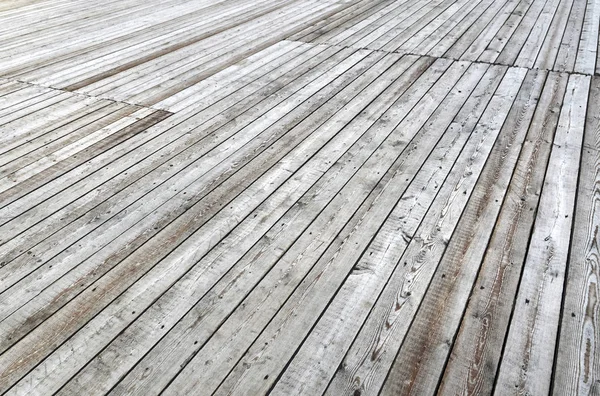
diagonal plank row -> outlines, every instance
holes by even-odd
[[[598,387],[598,325],[595,188],[598,148],[598,117],[590,111],[584,139],[588,89],[598,98],[598,81],[587,76],[284,40],[237,63],[229,52],[227,65],[213,70],[187,82],[173,90],[162,85],[153,109],[9,80],[0,80],[0,99],[7,107],[0,115],[7,149],[0,154],[0,333],[0,391],[9,394],[191,394],[200,390],[206,394],[421,394],[463,391],[505,394],[516,389],[533,394]],[[343,13],[313,25],[322,33],[333,22],[342,20],[347,37],[370,25],[364,15],[395,15],[407,7],[430,7],[419,2],[348,2]],[[77,90],[128,87],[146,86],[167,63],[146,61]],[[47,14],[59,33],[71,3],[54,1]],[[576,245],[566,278],[572,221]],[[124,88],[123,101],[149,104]],[[582,148],[580,194],[575,196]],[[575,201],[585,209],[573,216]]]
[[[136,104],[150,106],[159,102],[308,26],[314,22],[348,5],[334,0],[304,0],[224,1],[152,0],[144,2],[138,0],[112,1],[90,4],[79,1],[54,4],[48,11],[45,7],[25,7],[16,12],[0,11],[0,18],[3,22],[0,32],[0,76],[20,81]],[[41,17],[45,18],[42,28],[38,25]]]
[[[592,75],[600,73],[599,50],[600,0],[420,0],[416,1],[398,0],[385,0],[377,1],[363,0],[293,35],[290,39],[311,42],[412,54],[540,69],[573,72]]]

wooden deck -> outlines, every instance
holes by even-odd
[[[418,395],[441,394],[600,395],[600,0],[7,0],[0,2],[0,395],[212,395]]]

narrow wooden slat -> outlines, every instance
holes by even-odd
[[[171,251],[165,249],[164,246],[172,246],[173,248],[186,240],[199,229],[203,232],[215,233],[217,228],[221,229],[219,233],[225,235],[237,224],[231,220],[244,218],[240,215],[241,210],[250,211],[290,175],[284,168],[278,172],[272,172],[261,179],[267,179],[252,189],[244,189],[253,182],[247,173],[239,175],[211,193],[212,198],[195,202],[187,200],[188,189],[180,190],[175,199],[168,201],[168,205],[160,207],[162,211],[171,212],[170,207],[179,209],[174,215],[186,214],[175,219],[165,218],[161,227],[156,227],[164,215],[160,210],[127,231],[137,241],[138,246],[129,244],[130,251],[119,246],[107,248],[86,266],[81,265],[61,279],[63,285],[55,284],[55,291],[64,296],[65,290],[60,287],[69,287],[74,277],[88,284],[90,272],[89,264],[102,265],[109,258],[109,262],[116,266],[97,283],[86,289],[82,297],[71,292],[69,298],[79,297],[67,303],[67,299],[55,307],[68,303],[60,309],[60,312],[50,317],[42,326],[38,327],[19,343],[19,346],[11,348],[1,359],[14,353],[21,353],[20,348],[35,348],[36,356],[44,357],[54,349],[46,342],[48,349],[39,349],[40,342],[32,339],[40,337],[49,341],[44,335],[50,327],[57,325],[63,328],[62,335],[67,336],[63,325],[58,322],[52,324],[61,315],[72,315],[68,312],[74,309],[80,312],[78,323],[72,322],[71,329],[74,333],[90,319],[103,307],[98,303],[98,296],[103,295],[104,305],[108,304]],[[333,81],[357,62],[368,54],[365,52],[346,51],[349,56],[340,63],[306,85],[294,99],[279,107],[290,110]],[[130,256],[132,246],[139,247],[139,232],[148,229],[148,222],[157,228],[168,227],[155,231],[160,237],[153,239],[153,243],[143,245],[143,249],[135,250],[135,254]],[[1,323],[0,326],[11,325],[17,332],[22,333],[25,327],[17,325],[18,322],[38,309],[31,306],[22,312],[18,317]],[[24,380],[15,389],[49,386],[57,386],[55,381],[64,380],[64,378],[49,379],[40,383]],[[273,111],[258,119],[252,127],[259,132],[273,122],[272,117],[277,117],[277,111]],[[21,364],[4,373],[17,380],[29,370]],[[201,192],[206,186],[201,180],[189,188],[191,199],[200,194],[195,190],[197,187]],[[228,196],[230,200],[237,198],[234,205],[223,207],[223,201]],[[219,241],[201,238],[209,249]],[[92,311],[88,311],[88,317],[84,317],[80,309],[85,306]],[[184,250],[185,254],[202,254],[200,250]],[[139,266],[139,257],[154,257],[152,260],[143,259],[144,266]],[[44,371],[52,364],[47,362],[38,367]],[[303,117],[292,119],[291,122],[299,122]],[[253,135],[250,132],[246,136],[248,139]],[[241,184],[240,177],[247,181]],[[284,132],[286,124],[280,127]],[[239,197],[236,196],[244,191],[244,194]],[[203,222],[198,221],[199,218],[204,218]],[[89,301],[97,302],[90,305]],[[99,289],[105,290],[100,294]],[[251,168],[245,172],[252,172]],[[214,219],[212,216],[218,214]]]
[[[519,25],[502,51],[496,59],[496,62],[501,64],[512,65],[516,60],[519,54],[530,38],[533,39],[539,38],[537,36],[533,38],[530,35],[533,29],[536,25],[547,3],[551,3],[555,0],[534,0],[521,21],[520,21]]]
[[[518,56],[514,62],[515,65],[529,68],[533,67],[545,38],[547,36],[552,20],[556,17],[556,13],[560,4],[560,0],[553,0],[547,2],[543,10],[535,24],[531,29],[527,41],[523,46]],[[594,50],[594,57],[595,55],[595,48]]]
[[[439,28],[416,47],[410,50],[412,53],[425,54],[429,54],[435,46],[441,43],[445,39],[450,40],[454,37],[449,33],[456,32],[457,27],[467,25],[462,21],[469,20],[473,15],[477,15],[477,11],[485,9],[484,5],[488,3],[488,0],[477,0],[469,2],[466,6],[464,6],[454,15],[446,20]],[[445,52],[444,49],[441,53]]]
[[[562,0],[556,11],[556,15],[550,26],[536,60],[535,65],[536,68],[551,70],[554,64],[561,45],[561,41],[565,32],[569,18],[570,12],[573,6],[574,2],[573,0]]]
[[[494,150],[490,155],[460,221],[438,266],[434,277],[398,353],[389,377],[413,394],[431,394],[435,392],[447,358],[450,352],[449,344],[453,338],[477,274],[478,266],[486,249],[499,208],[514,169],[545,79],[545,73],[530,72],[525,80],[502,129]],[[418,362],[411,365],[407,362]]]
[[[527,0],[525,1],[520,1],[512,13],[507,18],[502,26],[491,40],[486,48],[481,53],[477,60],[484,62],[494,62],[503,50],[516,30],[518,29],[520,22],[526,14],[529,9],[534,2],[534,0]]]
[[[582,27],[585,15],[586,1],[574,1],[570,13],[566,29],[563,35],[557,55],[553,66],[553,70],[560,71],[573,71],[578,51]]]
[[[367,320],[341,363],[337,368],[327,391],[328,394],[352,394],[357,390],[361,392],[377,392],[385,378],[390,362],[387,367],[383,365],[383,370],[378,370],[380,360],[378,356],[385,356],[385,353],[372,355],[373,339],[371,331],[373,324],[371,320]],[[492,68],[485,74],[459,112],[451,118],[452,122],[449,126],[443,141],[447,139],[451,141],[458,140],[462,131],[466,135],[473,130],[481,115],[484,111],[502,78],[504,71],[500,68]],[[380,308],[378,306],[373,312],[378,312]],[[358,383],[355,378],[361,378]],[[439,149],[446,146],[441,144]],[[461,138],[465,140],[468,136]]]
[[[595,394],[600,388],[596,372],[600,365],[595,254],[595,185],[598,157],[598,71],[600,67],[600,0],[131,0],[5,0],[0,6],[0,393],[81,395],[214,394],[340,395],[403,394]]]
[[[331,259],[326,268],[316,268],[317,280],[311,272],[281,310],[221,385],[218,392],[242,392],[245,388],[254,393],[263,393],[274,384],[276,374],[284,367],[294,351],[302,342],[302,335],[306,335],[309,328],[319,340],[333,346],[334,342],[328,343],[323,337],[325,332],[311,326],[319,316],[313,314],[323,310],[327,301],[331,299],[331,290],[340,286],[343,280],[344,285],[337,293],[340,303],[336,308],[343,310],[342,306],[369,306],[360,299],[360,294],[353,294],[354,278],[361,284],[366,295],[370,286],[360,274],[377,270],[367,263],[357,262],[364,248],[374,250],[376,255],[380,245],[375,234],[373,242],[358,247],[351,236],[346,246],[352,246],[355,250],[351,253],[342,248],[337,257]],[[455,62],[428,92],[428,100],[417,104],[396,129],[405,133],[407,138],[413,138],[437,108],[465,71],[468,65]],[[405,189],[405,196],[398,191],[395,197],[388,197],[386,193],[382,193],[379,198],[387,202],[402,201],[402,197],[412,196],[414,192],[422,189],[425,180],[431,179],[432,184],[443,179],[444,172],[435,172],[440,169],[437,165],[428,167],[424,164],[425,171],[416,173],[413,180]],[[322,393],[328,381],[318,381],[309,375],[298,383],[303,384],[302,391],[311,394]],[[420,195],[418,209],[414,207],[414,219],[420,219],[420,210],[424,211],[435,196],[435,188]],[[389,237],[387,222],[384,220],[378,233]],[[321,317],[324,323],[330,324],[335,322],[326,312]],[[322,369],[329,366],[328,357],[320,360]],[[340,315],[351,323],[356,319],[349,315]],[[309,346],[309,356],[314,357],[315,350]],[[313,297],[308,296],[306,289],[314,290]],[[448,154],[447,161],[452,162],[453,158],[452,154]],[[302,312],[298,311],[300,306],[309,308]],[[419,145],[420,141],[411,140],[412,144]],[[287,390],[281,390],[279,394],[289,394]],[[408,223],[413,223],[412,219],[407,219]],[[396,250],[390,246],[389,252]],[[267,375],[273,379],[263,379]],[[377,199],[372,206],[379,204]],[[389,216],[395,216],[393,210]],[[407,225],[407,233],[411,232]],[[330,272],[329,268],[337,268]],[[263,344],[268,341],[268,347]],[[383,144],[382,149],[388,148]]]
[[[474,7],[477,6],[478,2],[469,2],[467,0],[460,0],[455,2],[454,2],[440,14],[435,16],[433,20],[420,26],[420,29],[402,44],[396,48],[396,51],[401,52],[412,52],[415,47],[420,44],[426,39],[433,39],[429,37],[433,34],[439,34],[440,29],[451,24],[453,20],[460,18],[463,12],[468,9],[469,3]]]
[[[482,55],[484,51],[493,51],[495,47],[488,45],[492,42],[497,45],[499,43],[504,44],[509,41],[507,36],[510,32],[510,28],[505,31],[501,29],[507,26],[511,26],[512,21],[509,20],[511,16],[518,16],[523,13],[523,9],[529,6],[528,2],[509,0],[493,19],[473,42],[460,58],[471,61],[475,61]],[[524,6],[521,8],[518,6]]]
[[[455,2],[455,0],[446,0],[437,2],[435,1],[429,2],[412,14],[406,19],[399,21],[398,25],[402,26],[403,28],[402,32],[394,37],[385,44],[381,49],[388,50],[397,51],[399,47],[403,44],[417,32],[421,30],[423,26],[427,26],[431,20],[443,12]]]
[[[587,2],[586,11],[583,23],[577,55],[577,57],[573,71],[580,73],[593,75],[596,69],[596,60],[597,56],[596,52],[599,46],[600,12],[600,3],[596,0],[588,0]]]
[[[480,9],[480,14],[472,13],[469,21],[463,21],[459,30],[459,37],[452,39],[448,38],[449,47],[438,47],[433,50],[432,55],[449,57],[455,59],[459,59],[479,35],[495,17],[508,0],[502,0],[500,1],[495,1],[485,4],[487,6]]]

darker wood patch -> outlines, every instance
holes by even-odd
[[[122,143],[174,114],[160,109],[153,113],[120,130],[101,140],[87,148],[64,160],[59,162],[26,180],[1,193],[0,194],[0,201],[4,206],[30,193],[45,184],[61,176],[97,156]]]

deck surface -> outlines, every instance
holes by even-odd
[[[0,392],[9,395],[224,395],[416,395],[441,394],[600,395],[600,0],[8,0],[0,2]]]

